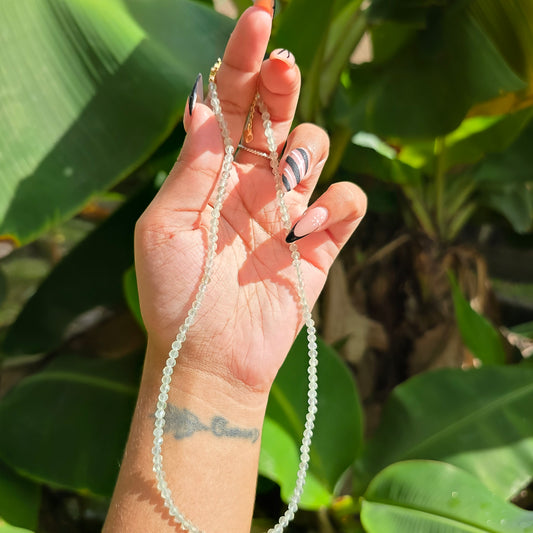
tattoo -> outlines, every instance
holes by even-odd
[[[254,443],[258,440],[260,433],[257,428],[240,428],[235,426],[231,426],[228,420],[221,416],[214,416],[211,420],[209,425],[204,424],[194,413],[187,409],[180,408],[168,403],[166,414],[166,423],[164,427],[164,433],[172,433],[176,439],[180,440],[191,436],[195,433],[204,431],[211,432],[214,436],[222,438],[226,437],[238,439],[249,440]]]

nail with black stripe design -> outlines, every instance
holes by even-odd
[[[281,62],[285,66],[289,68],[294,67],[295,63],[295,58],[293,54],[287,49],[277,48],[270,53],[269,59],[273,61]]]
[[[204,99],[203,88],[203,78],[200,72],[197,77],[194,85],[188,100],[188,108],[189,116],[191,116],[195,105],[198,102],[202,103]]]
[[[311,160],[309,152],[303,148],[296,148],[289,153],[285,160],[282,172],[282,182],[287,191],[289,191],[295,188],[307,174],[310,168],[310,160]]]

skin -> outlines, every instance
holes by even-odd
[[[221,215],[215,270],[202,306],[179,355],[172,379],[163,448],[163,462],[175,504],[196,526],[207,532],[249,532],[254,502],[261,429],[270,387],[302,323],[292,263],[281,224],[269,160],[241,151],[237,154]],[[211,210],[224,152],[218,124],[210,108],[198,101],[190,114],[185,110],[186,139],[180,156],[160,191],[138,222],[135,233],[136,265],[142,314],[148,333],[148,346],[139,397],[120,474],[103,533],[181,531],[168,514],[155,485],[151,459],[153,419],[161,375],[170,346],[193,301],[204,267]],[[287,51],[263,61],[271,29],[271,16],[266,9],[254,5],[242,15],[228,43],[216,81],[224,115],[236,146],[257,88],[269,110],[280,154],[286,140],[285,154],[298,147],[305,147],[311,155],[310,170],[300,184],[285,196],[291,219],[296,222],[306,209],[328,152],[329,141],[325,132],[312,124],[301,124],[289,134],[300,89],[300,72]],[[325,207],[330,215],[322,226],[298,242],[309,304],[313,306],[324,284],[330,266],[366,211],[366,196],[352,183],[335,183],[312,205]],[[257,111],[253,124],[254,140],[248,146],[263,151],[267,150],[260,115]]]

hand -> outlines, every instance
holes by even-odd
[[[202,306],[180,353],[178,364],[223,378],[238,385],[268,391],[302,323],[295,282],[296,278],[281,222],[272,173],[267,159],[242,150],[237,153],[221,214],[218,245],[213,275]],[[157,354],[159,370],[196,294],[203,271],[207,249],[207,237],[216,186],[224,154],[222,137],[212,110],[198,100],[185,115],[186,139],[178,160],[158,194],[139,221],[136,230],[136,265],[142,314],[148,333],[150,352]],[[236,148],[254,97],[258,90],[270,113],[279,154],[287,141],[280,168],[284,166],[285,157],[295,149],[304,148],[310,162],[305,173],[305,161],[300,164],[301,183],[297,184],[294,173],[285,173],[291,190],[284,195],[292,221],[297,221],[305,211],[328,153],[329,139],[324,131],[312,124],[301,124],[289,134],[300,90],[300,74],[292,55],[286,51],[276,51],[263,61],[271,29],[272,17],[264,8],[253,6],[242,15],[228,43],[216,80],[223,113]],[[295,230],[297,237],[320,223],[314,231],[299,242],[303,273],[309,306],[314,304],[323,286],[329,269],[339,251],[355,229],[366,208],[365,194],[352,183],[335,183],[310,207],[309,214]],[[254,138],[249,147],[268,153],[260,112],[256,110],[253,123]]]

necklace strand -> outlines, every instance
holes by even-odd
[[[208,232],[208,247],[204,271],[196,296],[184,322],[180,327],[175,340],[172,345],[162,373],[160,391],[156,406],[153,436],[153,469],[157,483],[157,487],[171,516],[183,529],[192,533],[203,533],[174,504],[171,491],[166,480],[163,466],[162,447],[168,396],[174,367],[182,345],[203,301],[212,272],[217,248],[219,217],[234,159],[234,149],[227,125],[222,112],[215,79],[218,61],[211,73],[209,80],[209,97],[212,109],[217,120],[223,141],[225,154]],[[299,251],[296,243],[290,243],[289,248],[297,279],[297,288],[303,319],[307,328],[308,350],[308,408],[300,451],[300,459],[295,487],[289,501],[287,509],[273,528],[269,529],[267,533],[281,533],[294,518],[302,495],[310,458],[309,454],[317,409],[317,374],[318,356],[316,338],[316,330],[306,298]],[[270,157],[270,165],[275,181],[275,186],[283,228],[288,232],[291,227],[290,219],[284,197],[279,168],[277,149],[269,113],[264,103],[257,94],[254,101],[257,105],[260,112]]]

